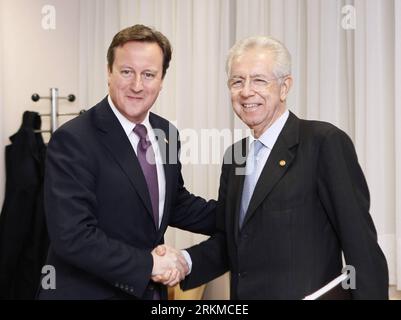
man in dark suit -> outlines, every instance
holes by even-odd
[[[52,137],[48,147],[45,182],[45,207],[48,229],[51,242],[47,263],[56,269],[56,289],[40,289],[39,299],[155,299],[168,297],[164,287],[151,281],[151,276],[169,270],[173,283],[182,278],[189,269],[180,251],[171,248],[165,256],[161,257],[155,254],[153,248],[162,243],[164,233],[168,225],[199,233],[210,234],[215,231],[215,203],[192,195],[184,187],[178,153],[180,145],[177,129],[166,120],[149,111],[159,94],[171,57],[171,48],[168,39],[159,32],[142,25],[136,25],[118,32],[113,39],[108,51],[108,73],[109,95],[87,112],[59,128]]]
[[[227,63],[228,82],[234,111],[247,126],[252,129],[252,136],[231,146],[225,155],[221,176],[217,211],[218,233],[207,241],[188,249],[192,262],[192,271],[181,285],[185,290],[209,281],[227,271],[231,271],[231,299],[301,299],[314,292],[341,274],[343,252],[346,264],[354,268],[356,277],[354,290],[344,291],[341,285],[337,298],[370,299],[388,299],[388,272],[385,258],[377,242],[376,231],[369,212],[369,191],[352,142],[344,132],[329,123],[301,120],[286,109],[286,98],[292,84],[290,56],[286,48],[278,41],[269,37],[252,37],[239,42],[231,49]],[[246,154],[246,162],[242,155],[243,149]]]

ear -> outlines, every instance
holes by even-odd
[[[292,86],[293,80],[292,76],[290,75],[289,74],[284,80],[280,88],[280,98],[281,102],[283,102],[285,101]]]

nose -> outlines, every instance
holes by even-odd
[[[130,85],[132,91],[133,90],[135,92],[139,92],[143,90],[143,83],[141,77],[135,77],[132,79],[131,86]]]
[[[240,92],[241,96],[246,97],[247,97],[251,96],[255,94],[255,92],[251,83],[250,79],[248,77],[244,83],[244,85]]]

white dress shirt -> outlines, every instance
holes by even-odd
[[[289,112],[287,109],[258,139],[264,146],[258,154],[257,160],[260,165],[255,168],[256,172],[256,181],[258,180],[263,169],[267,161],[272,149],[287,120],[289,116]],[[250,145],[254,140],[256,140],[253,136],[249,136],[248,143],[249,143],[248,148]]]
[[[142,123],[146,127],[151,144],[155,154],[157,172],[159,195],[159,227],[160,227],[163,215],[164,206],[165,200],[166,186],[165,175],[163,166],[163,162],[159,146],[154,133],[153,129],[150,124],[149,119],[149,111]],[[131,122],[124,116],[120,113],[111,100],[110,96],[108,96],[108,102],[113,112],[116,116],[118,120],[123,128],[131,144],[136,155],[137,153],[137,147],[139,142],[139,138],[133,131],[136,124]]]

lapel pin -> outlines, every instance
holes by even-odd
[[[284,160],[280,160],[279,163],[280,166],[283,167],[286,165],[286,161]]]
[[[168,144],[169,143],[167,139],[165,138],[164,137],[164,142]]]

